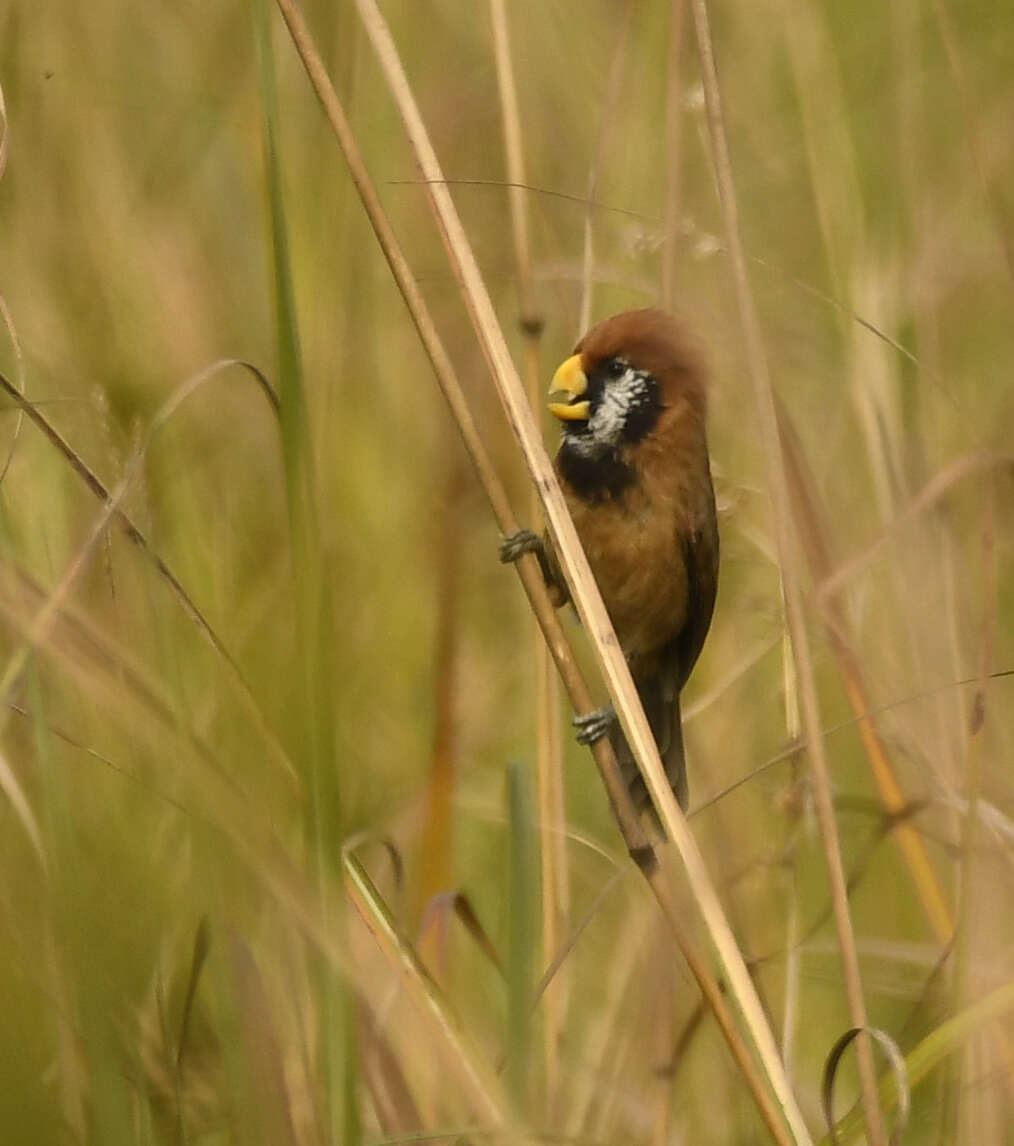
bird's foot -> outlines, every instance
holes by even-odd
[[[542,538],[529,529],[521,529],[503,538],[498,550],[501,563],[508,564],[516,561],[526,554],[530,553],[541,554],[543,550]]]
[[[617,723],[618,717],[611,704],[588,713],[574,717],[572,723],[578,729],[576,738],[579,743],[586,745],[590,745],[608,734],[613,725]]]

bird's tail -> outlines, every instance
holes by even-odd
[[[662,696],[663,689],[653,689],[654,681],[647,686],[638,684],[646,715],[658,748],[668,781],[682,810],[686,811],[689,796],[678,694],[672,699]],[[624,779],[636,810],[641,813],[651,808],[651,802],[647,789],[619,723],[611,729],[610,738]]]

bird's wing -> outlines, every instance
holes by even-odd
[[[686,810],[688,799],[685,753],[681,728],[680,694],[699,656],[711,622],[717,589],[719,539],[712,493],[698,527],[685,534],[683,548],[688,594],[685,626],[663,651],[657,675],[636,682],[668,779],[681,807]]]
[[[559,562],[550,532],[547,527],[543,534],[541,547],[537,552],[541,570],[553,606],[559,608],[570,602],[570,594],[568,585]]]
[[[717,590],[719,559],[719,541],[713,496],[709,484],[710,501],[700,521],[683,538],[684,561],[687,581],[687,600],[686,623],[672,644],[671,658],[675,660],[676,683],[677,692],[684,686],[699,656],[711,623]]]

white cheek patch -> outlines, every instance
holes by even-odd
[[[592,439],[601,445],[614,446],[620,441],[631,408],[643,400],[646,388],[644,376],[629,366],[624,374],[614,382],[608,383],[596,408],[589,421],[589,428]]]

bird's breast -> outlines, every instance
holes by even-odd
[[[714,519],[713,499],[703,421],[686,402],[664,408],[655,431],[618,454],[615,461],[629,477],[614,493],[604,490],[590,492],[568,478],[568,468],[558,455],[557,468],[572,517],[620,643],[634,675],[652,672],[662,651],[681,634],[687,623],[690,598],[687,563],[688,542]]]
[[[568,499],[574,522],[625,656],[634,668],[647,665],[681,631],[687,619],[687,579],[679,528],[680,512],[676,496],[648,497],[642,488],[628,490],[624,497],[591,503],[568,492]]]

